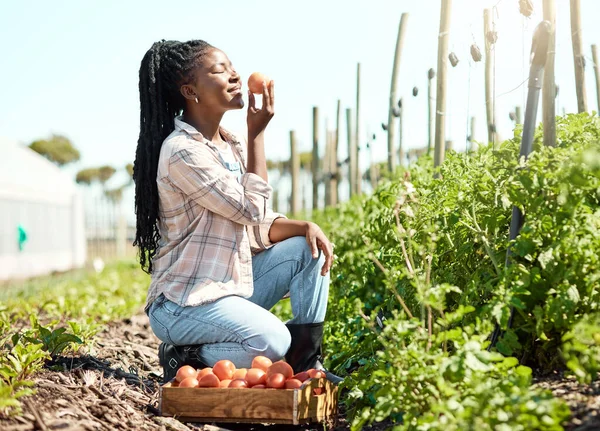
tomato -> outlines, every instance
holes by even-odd
[[[199,383],[199,381],[194,377],[188,377],[184,379],[179,383],[179,387],[186,388],[193,388],[198,387]]]
[[[266,389],[266,386],[263,384],[258,384],[260,385],[256,385],[251,388],[253,389]]]
[[[199,387],[208,387],[206,388],[212,387],[216,388],[220,386],[220,382],[217,376],[212,373],[210,373],[205,375],[199,380]]]
[[[260,384],[265,384],[267,377],[266,373],[262,369],[254,368],[250,368],[247,372],[245,379],[251,387]]]
[[[291,378],[294,374],[292,367],[284,361],[277,361],[270,366],[267,371],[267,377],[271,376],[270,375],[278,373],[283,375],[285,380]]]
[[[221,360],[216,362],[212,368],[214,374],[221,380],[232,379],[235,369],[235,365],[231,361],[227,360]]]
[[[266,372],[267,372],[268,368],[272,365],[272,361],[268,358],[264,356],[256,356],[252,361],[252,368],[256,368],[261,369]]]
[[[235,379],[234,381],[233,379],[229,385],[229,388],[248,388],[248,383],[246,380],[242,379]]]
[[[231,382],[232,380],[227,379],[225,380],[221,380],[219,386],[221,388],[227,388]]]
[[[310,378],[309,373],[305,371],[298,373],[291,378],[296,379],[302,382],[303,382]]]
[[[320,370],[319,370],[312,369],[308,371],[310,378],[325,378],[326,376],[324,372]]]
[[[285,388],[288,389],[294,389],[299,388],[302,386],[303,382],[297,379],[291,378],[292,379],[288,379],[285,383]]]
[[[197,379],[199,380],[204,376],[207,374],[214,374],[213,371],[214,370],[210,367],[206,367],[201,370],[198,370],[197,375]]]
[[[196,377],[196,369],[188,365],[183,365],[185,366],[180,367],[177,372],[175,378],[177,382],[180,382],[187,378],[192,377]]]
[[[263,94],[263,82],[269,83],[269,78],[265,75],[259,72],[255,72],[250,75],[248,82],[248,87],[251,92],[255,94]]]
[[[273,373],[275,374],[271,374],[267,379],[267,384],[265,385],[269,388],[281,389],[285,387],[285,383],[286,379],[284,375],[280,373]]]
[[[233,372],[232,380],[239,379],[245,379],[247,373],[247,369],[245,368],[238,368],[240,369],[236,369],[234,373]]]

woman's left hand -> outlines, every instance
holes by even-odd
[[[308,222],[306,233],[306,239],[311,249],[313,258],[317,258],[319,248],[323,251],[325,258],[325,262],[321,270],[321,275],[325,276],[330,269],[334,259],[333,250],[333,246],[324,233],[316,223]]]

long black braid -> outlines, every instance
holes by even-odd
[[[142,59],[139,74],[140,112],[140,132],[136,152],[133,176],[135,184],[136,237],[133,245],[139,247],[139,259],[143,270],[149,273],[153,271],[152,258],[156,255],[160,238],[158,222],[159,199],[156,179],[160,151],[163,141],[174,129],[174,118],[181,113],[185,106],[185,100],[180,91],[180,86],[194,80],[193,71],[201,58],[212,46],[201,40],[195,40],[184,42],[162,40],[153,44]]]

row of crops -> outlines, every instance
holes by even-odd
[[[600,259],[600,118],[585,113],[557,118],[557,147],[543,147],[538,132],[534,151],[526,163],[518,160],[520,130],[496,150],[484,145],[475,153],[451,153],[439,171],[434,171],[430,157],[422,157],[417,163],[386,178],[373,195],[355,197],[351,201],[310,215],[334,242],[337,259],[334,263],[325,344],[328,366],[346,377],[342,401],[353,429],[384,420],[396,429],[493,430],[560,429],[570,413],[568,407],[549,393],[532,387],[532,377],[560,369],[575,374],[582,383],[596,379],[600,364]],[[0,414],[19,414],[19,400],[33,392],[31,379],[52,355],[73,354],[80,346],[93,351],[95,336],[105,323],[140,313],[145,298],[148,278],[133,261],[108,267],[100,274],[83,274],[37,280],[0,301]],[[526,218],[520,234],[512,244],[508,236],[512,205],[520,207]],[[490,346],[490,336],[497,322],[504,331],[495,346]],[[289,302],[282,302],[273,310],[284,319],[290,314]],[[506,266],[506,250],[512,249],[510,264]],[[511,308],[515,314],[509,328]]]
[[[95,337],[108,322],[128,318],[139,311],[145,300],[149,277],[139,269],[139,265],[134,262],[121,262],[109,266],[100,273],[78,273],[37,279],[18,286],[6,286],[0,297],[0,416],[21,414],[21,399],[33,394],[35,390],[32,380],[37,372],[43,369],[54,356],[73,354],[80,350],[93,354]]]
[[[405,171],[400,171],[382,184],[372,196],[363,196],[314,216],[331,236],[337,258],[334,268],[326,348],[331,366],[341,373],[351,373],[346,385],[349,391],[345,400],[355,430],[365,424],[386,419],[399,423],[398,429],[486,430],[559,429],[569,414],[567,406],[547,393],[531,388],[532,373],[543,374],[553,370],[567,370],[586,383],[597,377],[600,360],[600,118],[585,113],[557,118],[557,147],[543,147],[541,129],[536,132],[534,152],[526,162],[518,159],[521,132],[520,128],[496,150],[484,145],[476,153],[452,153],[436,173],[430,158],[425,157]],[[513,204],[522,210],[525,220],[518,238],[509,243],[509,228]],[[494,347],[488,344],[496,322],[504,331]],[[509,266],[505,265],[508,247],[512,253]],[[509,329],[510,308],[515,314]]]

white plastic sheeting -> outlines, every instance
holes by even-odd
[[[28,148],[6,139],[0,138],[0,280],[19,279],[46,274],[56,271],[63,271],[83,266],[86,258],[86,245],[82,197],[74,181],[55,165]],[[23,242],[23,232],[27,236]]]

